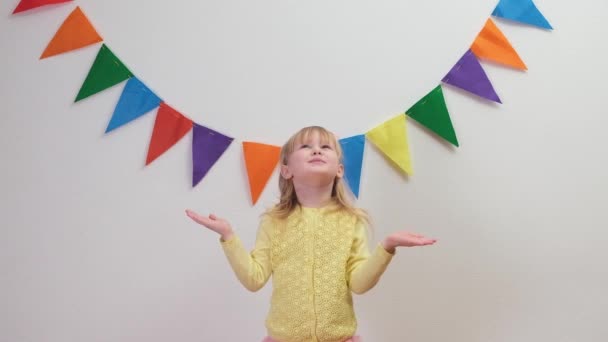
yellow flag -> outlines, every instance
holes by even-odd
[[[393,162],[404,172],[409,175],[413,175],[413,171],[412,167],[407,138],[406,114],[400,114],[379,125],[366,133],[366,137],[388,157]]]

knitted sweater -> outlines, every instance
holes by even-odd
[[[278,221],[266,216],[261,219],[254,249],[249,253],[236,235],[221,243],[230,264],[240,282],[251,291],[258,291],[273,274],[273,289],[270,308],[266,321],[267,332],[273,339],[283,342],[336,342],[343,341],[354,335],[357,325],[353,307],[351,291],[358,294],[364,293],[375,285],[393,257],[379,243],[371,255],[368,250],[366,225],[347,212],[331,210],[324,208],[303,208],[294,211],[286,220]]]

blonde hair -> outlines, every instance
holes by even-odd
[[[297,145],[303,141],[307,140],[311,134],[317,133],[322,141],[326,142],[333,145],[338,157],[340,163],[343,164],[343,153],[340,145],[333,133],[320,126],[311,126],[303,128],[289,138],[289,140],[282,146],[280,154],[280,161],[282,165],[287,165],[288,160]],[[279,175],[279,180],[280,198],[278,203],[264,213],[272,218],[277,219],[284,220],[295,210],[301,207],[297,197],[292,179],[286,179]],[[352,214],[359,220],[369,224],[370,220],[369,216],[365,210],[354,206],[348,193],[342,177],[335,177],[331,195],[332,200],[336,210],[344,210]]]

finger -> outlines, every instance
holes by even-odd
[[[190,217],[190,218],[196,222],[204,225],[208,225],[210,222],[208,218],[204,216],[198,214],[194,212],[191,211],[186,214]]]
[[[199,215],[195,212],[191,210],[187,209],[185,212],[187,213],[185,214],[191,218],[193,218]]]
[[[413,246],[422,246],[426,245],[430,243],[430,241],[424,238],[410,238],[408,242]]]
[[[408,233],[412,236],[418,238],[424,239],[435,240],[435,239],[428,237],[425,236],[421,234],[413,233]]]

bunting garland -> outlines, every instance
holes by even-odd
[[[346,183],[355,196],[359,197],[362,165],[366,139],[375,145],[388,161],[404,174],[412,175],[413,171],[407,135],[407,117],[415,120],[432,133],[458,148],[459,144],[445,100],[441,83],[460,88],[484,99],[498,103],[502,103],[480,62],[486,60],[519,70],[527,71],[527,67],[509,41],[489,17],[469,48],[446,74],[438,85],[403,113],[397,115],[378,125],[367,132],[338,140],[342,148]],[[167,104],[127,68],[103,42],[75,99],[77,102],[125,81],[125,85],[106,129],[106,134],[156,109],[156,118],[149,145],[145,164],[149,165],[192,131],[192,187],[196,186],[222,156],[235,139],[193,121]],[[76,6],[61,25],[42,53],[40,59],[51,57],[104,41],[80,7]],[[243,141],[242,146],[252,205],[255,205],[279,162],[280,147],[257,142]],[[532,0],[501,0],[490,15],[546,29],[553,29]],[[73,0],[21,0],[15,9],[13,14],[48,5],[66,3]]]

